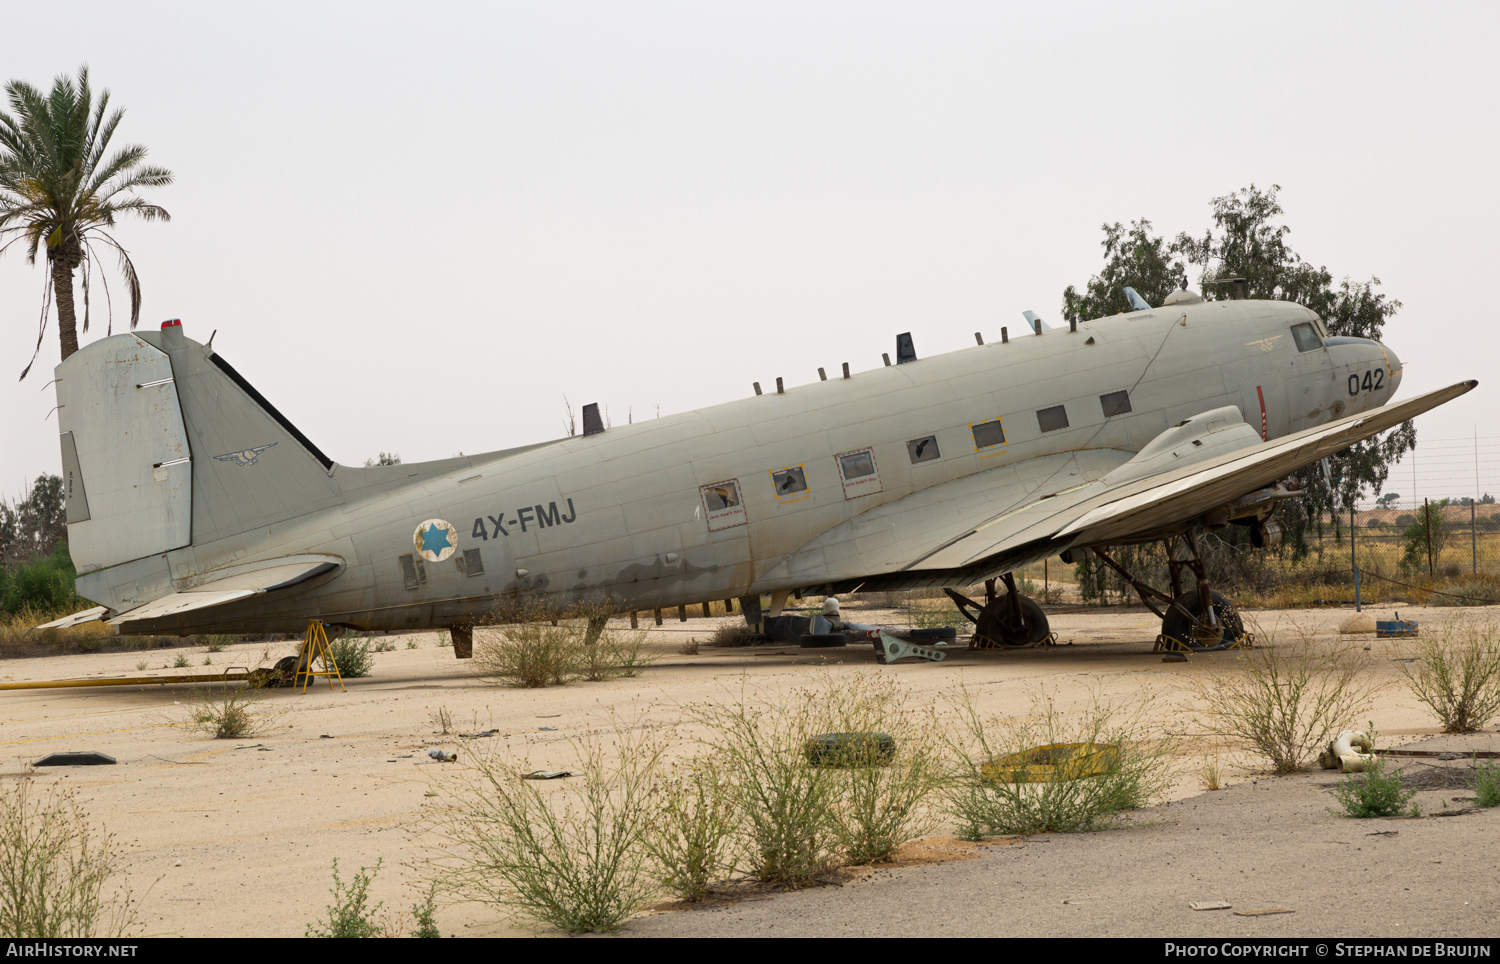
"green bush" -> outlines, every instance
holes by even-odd
[[[1415,662],[1400,665],[1415,696],[1430,708],[1448,733],[1469,733],[1478,731],[1500,711],[1500,647],[1495,626],[1491,623],[1454,620],[1443,625],[1439,638],[1425,637],[1418,643]]]
[[[349,636],[343,636],[329,642],[329,650],[342,678],[360,678],[370,675],[374,662],[374,657],[369,643],[360,638]]]
[[[362,866],[350,884],[346,886],[338,874],[336,857],[333,862],[333,886],[331,890],[333,901],[327,908],[327,920],[308,923],[304,936],[319,938],[371,938],[381,934],[381,926],[373,919],[383,905],[378,903],[373,907],[368,906],[368,890],[383,861],[378,859],[375,869],[368,873]]]
[[[0,612],[13,616],[27,609],[48,614],[87,608],[87,602],[76,595],[74,589],[75,569],[65,544],[60,544],[50,555],[34,558],[31,562],[10,568],[0,567]]]
[[[1480,807],[1491,807],[1500,806],[1500,769],[1492,759],[1480,766],[1475,758],[1474,763],[1475,774],[1474,781],[1474,788],[1476,792],[1476,801]]]
[[[1355,818],[1367,818],[1404,815],[1417,816],[1421,810],[1412,801],[1417,791],[1407,788],[1399,772],[1387,772],[1385,760],[1378,758],[1360,774],[1349,774],[1333,788],[1333,794],[1347,816]]]

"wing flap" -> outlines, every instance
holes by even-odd
[[[106,606],[98,606],[58,619],[33,627],[37,630],[64,629],[102,619],[108,610]]]

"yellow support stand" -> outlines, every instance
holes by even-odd
[[[320,620],[312,620],[309,624],[298,659],[296,672],[293,683],[293,689],[301,682],[304,694],[313,677],[327,677],[331,691],[333,688],[333,679],[338,678],[340,691],[347,692],[335,661],[332,656],[323,624]],[[313,662],[317,657],[322,659],[324,668],[320,671],[313,668]]]

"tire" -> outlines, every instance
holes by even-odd
[[[826,648],[841,647],[847,645],[847,637],[842,633],[828,633],[824,634],[804,634],[799,637],[799,644],[801,648]]]
[[[1202,619],[1198,592],[1194,591],[1178,596],[1162,623],[1162,635],[1176,640],[1192,651],[1204,651],[1222,648],[1244,637],[1243,621],[1235,609],[1220,593],[1211,592],[1210,597],[1216,623],[1221,629],[1217,640],[1204,641],[1193,636],[1194,620],[1185,615],[1178,607],[1185,609],[1196,619]]]
[[[981,611],[976,627],[976,638],[981,639],[980,648],[1024,648],[1038,645],[1050,637],[1050,627],[1047,619],[1039,604],[1029,597],[1021,596],[1019,602],[1026,625],[1026,633],[1020,634],[1010,628],[1009,603],[1006,596],[1001,596]],[[988,647],[982,643],[988,640]]]
[[[839,767],[856,766],[883,765],[891,761],[895,754],[895,740],[885,733],[861,732],[820,734],[805,743],[805,752],[810,765]]]

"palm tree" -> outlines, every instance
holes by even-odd
[[[28,264],[35,264],[38,251],[45,245],[51,287],[45,288],[36,351],[20,377],[25,378],[40,351],[50,306],[55,300],[63,360],[79,349],[72,272],[82,267],[84,306],[83,331],[88,331],[90,279],[98,248],[114,249],[131,305],[131,329],[138,323],[141,301],[140,283],[127,252],[110,232],[120,214],[135,214],[146,220],[170,220],[166,210],[134,194],[137,189],[170,185],[174,176],[164,168],[142,166],[147,150],[139,145],[127,145],[106,158],[109,143],[123,115],[123,110],[107,111],[109,92],[103,90],[95,104],[86,66],[80,69],[76,84],[64,74],[56,78],[48,96],[23,81],[10,81],[5,88],[14,117],[0,111],[0,254],[17,242],[25,242]],[[112,307],[107,280],[104,285],[111,332]]]

